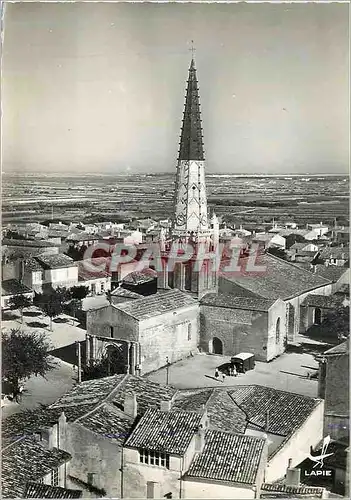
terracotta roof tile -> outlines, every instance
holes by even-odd
[[[284,484],[274,483],[275,484],[263,483],[261,487],[261,498],[294,498],[301,497],[322,498],[324,488],[313,487],[303,486],[288,486]]]
[[[186,294],[176,289],[173,289],[165,292],[147,296],[139,299],[118,304],[113,304],[112,306],[139,320],[146,319],[189,306],[196,305],[197,301]]]
[[[267,299],[260,297],[244,297],[236,296],[229,294],[219,294],[221,295],[210,293],[212,294],[207,294],[201,299],[200,303],[203,305],[207,305],[217,307],[221,307],[235,309],[240,309],[253,311],[258,311],[267,312],[272,305],[274,304],[275,300],[273,299]]]
[[[32,290],[15,279],[8,279],[10,280],[6,280],[2,281],[2,289],[1,293],[3,296],[16,295],[31,293],[33,291]]]
[[[71,459],[71,455],[64,451],[56,448],[48,449],[43,446],[32,437],[27,436],[11,444],[2,450],[2,494],[4,498],[12,498],[23,495],[27,481],[37,481],[50,473],[53,469],[58,467]]]
[[[341,306],[343,301],[342,297],[333,295],[329,296],[309,294],[304,300],[301,304],[301,306],[306,306],[317,307],[321,308],[334,309],[339,306]]]
[[[279,298],[286,300],[299,295],[310,290],[324,286],[331,282],[294,264],[275,257],[269,254],[264,254],[257,257],[256,265],[265,267],[265,272],[251,272],[247,270],[248,260],[245,258],[238,261],[242,271],[231,274],[223,272],[224,278],[235,283],[240,286],[261,297],[269,299],[275,299]]]
[[[287,436],[302,425],[316,407],[321,401],[317,399],[306,396],[278,390],[272,388],[256,385],[249,385],[245,386],[237,386],[228,392],[238,406],[246,413],[248,420],[250,424],[264,430],[266,425],[267,411],[269,423],[268,432],[282,436]]]
[[[168,411],[164,412],[154,408],[148,410],[141,419],[125,444],[126,447],[141,448],[173,454],[183,455],[186,451],[203,417],[201,414],[193,412],[175,411]]]
[[[24,498],[36,498],[65,499],[74,499],[82,497],[82,490],[73,490],[60,487],[50,486],[52,485],[43,484],[32,482],[28,482],[25,489]]]
[[[253,484],[255,483],[261,457],[265,444],[265,439],[239,434],[226,433],[212,430],[207,430],[205,437],[205,446],[203,452],[197,455],[190,466],[186,476],[215,480],[227,481],[248,484]]]
[[[348,354],[349,352],[349,339],[346,340],[346,341],[326,351],[323,355],[329,355]]]

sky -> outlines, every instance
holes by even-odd
[[[191,44],[194,39],[196,65],[199,82],[207,173],[311,174],[348,172],[349,154],[349,99],[348,4],[282,4],[112,3],[13,3],[6,6],[3,55],[2,124],[3,128],[2,151],[3,171],[99,173],[151,173],[175,171]]]

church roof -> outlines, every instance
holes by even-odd
[[[159,293],[158,293],[123,303],[117,304],[113,304],[114,307],[139,320],[142,320],[180,309],[180,308],[192,306],[197,304],[197,301],[185,293],[175,289]]]
[[[178,160],[204,160],[204,154],[200,111],[199,92],[194,59],[192,59],[189,70],[189,75],[187,83],[186,99],[182,125]]]
[[[270,308],[275,302],[275,299],[267,299],[260,297],[240,297],[229,294],[219,294],[211,293],[206,295],[200,300],[201,305],[207,305],[215,307],[220,307],[232,309],[241,309],[245,310],[267,312]]]

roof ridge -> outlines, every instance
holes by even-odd
[[[322,401],[322,399],[297,393],[296,392],[286,391],[281,389],[277,389],[273,387],[261,385],[259,384],[239,384],[227,389],[232,391],[236,389],[236,388],[249,387],[258,387],[264,389],[269,389],[274,391],[283,393],[291,395],[295,395],[312,400],[316,401],[317,402]]]
[[[120,388],[121,384],[125,381],[128,374],[126,374],[123,378],[109,393],[105,398],[92,409],[86,413],[82,415],[76,419],[73,420],[74,423],[78,422],[78,421],[87,416],[91,414],[102,406],[107,402],[109,397],[113,395],[112,394]]]

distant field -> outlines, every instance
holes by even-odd
[[[172,200],[174,188],[174,174],[117,176],[87,175],[66,177],[57,175],[29,174],[24,176],[3,174],[3,224],[25,221],[29,222],[50,219],[53,215],[55,219],[82,221],[86,219],[99,217],[103,220],[128,220],[133,217],[144,217],[163,218],[170,217],[172,213]],[[277,220],[294,220],[299,223],[318,222],[333,223],[335,217],[340,223],[349,224],[349,179],[345,176],[292,176],[294,177],[209,175],[206,178],[209,208],[225,218],[229,223],[262,222],[269,222],[273,217]]]

